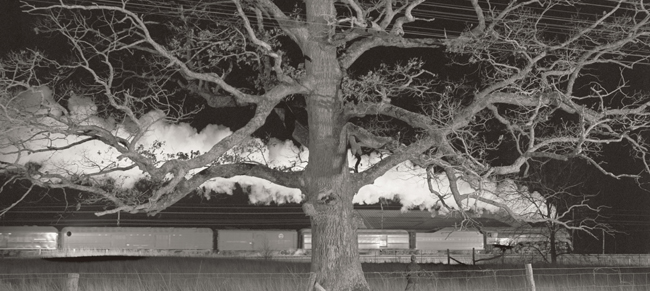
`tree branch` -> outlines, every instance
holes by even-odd
[[[291,39],[295,42],[301,47],[304,45],[309,36],[307,28],[305,23],[299,22],[295,20],[291,19],[287,16],[270,0],[254,0],[259,6],[261,8],[272,16],[274,20],[278,22],[282,30],[289,35]],[[235,1],[240,1],[238,0],[232,0]]]
[[[48,11],[58,9],[73,10],[96,11],[110,11],[124,14],[126,18],[133,24],[133,28],[138,30],[143,38],[137,44],[144,42],[152,47],[155,52],[169,61],[168,66],[177,66],[180,70],[187,78],[206,81],[217,84],[221,88],[235,97],[239,102],[246,103],[257,103],[264,99],[263,97],[247,94],[225,82],[221,77],[214,73],[200,73],[192,70],[182,61],[162,45],[154,40],[144,20],[135,13],[123,7],[100,5],[85,6],[81,5],[71,5],[61,4],[41,7],[25,4],[25,7],[29,7],[25,11],[29,13],[41,11]]]
[[[428,38],[412,39],[387,35],[384,36],[380,35],[374,36],[374,35],[355,42],[339,57],[339,63],[343,69],[348,69],[359,57],[372,48],[381,47],[415,48],[437,48],[443,46],[443,41],[438,39]]]
[[[304,182],[302,176],[302,171],[294,172],[287,172],[274,169],[258,164],[240,164],[212,165],[191,177],[182,187],[188,189],[195,189],[206,181],[215,177],[228,178],[236,176],[248,176],[260,178],[282,186],[304,190]]]
[[[233,0],[236,6],[238,14],[243,21],[244,22],[244,26],[248,34],[249,39],[255,44],[260,47],[265,51],[267,55],[274,59],[273,71],[276,73],[276,77],[282,82],[291,84],[292,83],[296,83],[293,79],[285,74],[282,68],[282,55],[274,51],[270,44],[261,40],[256,36],[254,31],[250,24],[250,23],[241,6],[240,0]],[[279,16],[280,20],[284,16],[282,12],[277,9],[273,3],[269,1],[260,1],[268,6],[265,7],[273,12],[277,20]],[[287,30],[290,32],[292,30]]]
[[[444,143],[441,133],[430,133],[417,141],[407,146],[397,148],[392,154],[373,165],[363,172],[356,174],[352,174],[353,180],[357,186],[355,189],[359,189],[365,185],[374,183],[375,180],[394,167],[407,160],[419,160],[422,153],[431,148],[439,146]]]

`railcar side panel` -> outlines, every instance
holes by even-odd
[[[306,250],[311,250],[312,248],[312,240],[311,229],[300,229],[299,232],[300,241],[299,242],[299,248]]]
[[[401,230],[376,230],[360,229],[357,231],[358,235],[358,246],[360,250],[383,249],[409,249],[409,235],[407,231]]]
[[[399,231],[399,233],[395,233],[387,234],[386,241],[387,239],[387,248],[392,249],[409,249],[409,233],[406,231]]]
[[[58,237],[58,230],[54,227],[30,226],[13,226],[9,227],[0,227],[0,250],[39,250],[44,249],[49,250],[53,250],[57,249]]]
[[[298,238],[297,232],[292,230],[217,230],[217,248],[221,251],[273,251],[294,250],[297,248]]]
[[[428,251],[462,250],[484,250],[484,237],[479,231],[462,231],[451,228],[444,228],[436,232],[430,233],[415,233],[415,248],[419,250]]]
[[[409,249],[409,233],[404,230],[386,230],[364,229],[357,229],[357,241],[359,250],[372,250],[395,249]],[[306,250],[312,249],[312,236],[311,229],[300,230],[300,247]]]
[[[247,231],[227,230],[217,230],[217,249],[221,251],[232,250],[253,251],[253,242],[251,237],[252,233]]]
[[[61,245],[62,249],[119,249],[136,250],[141,249],[164,250],[213,250],[213,244],[212,240],[213,234],[212,230],[208,228],[166,228],[144,227],[67,227],[62,230],[61,241]]]
[[[176,231],[170,233],[160,234],[156,241],[160,246],[157,248],[178,249],[210,250],[214,249],[213,239],[214,235],[212,230],[208,228],[175,228]]]

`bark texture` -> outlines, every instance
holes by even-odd
[[[309,161],[304,173],[305,187],[307,191],[307,202],[304,207],[306,214],[310,216],[313,236],[311,270],[316,276],[315,282],[327,290],[370,290],[364,277],[358,255],[356,227],[353,223],[353,207],[352,198],[356,192],[350,181],[347,157],[347,137],[344,128],[346,121],[343,112],[343,105],[339,93],[343,75],[337,57],[336,47],[327,42],[331,32],[327,25],[328,15],[335,15],[333,1],[312,0],[306,2],[310,36],[303,46],[303,52],[311,60],[306,63],[307,76],[312,79],[313,84],[312,93],[307,96],[307,104],[310,152]]]

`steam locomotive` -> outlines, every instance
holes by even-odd
[[[0,253],[9,254],[22,251],[55,252],[71,253],[85,251],[94,251],[96,255],[106,254],[110,251],[139,251],[146,250],[175,252],[196,251],[234,255],[247,252],[279,252],[283,254],[308,254],[312,247],[312,233],[310,229],[294,230],[215,230],[208,228],[118,227],[65,227],[59,231],[56,227],[34,226],[0,227]],[[410,232],[403,230],[358,229],[358,244],[360,253],[371,253],[380,254],[388,250],[415,252],[424,254],[448,251],[462,252],[466,251],[489,252],[508,250],[514,252],[520,252],[535,248],[542,251],[548,248],[549,243],[547,230],[541,228],[511,229],[495,229],[481,233],[477,231],[444,228],[434,232]],[[562,250],[570,249],[570,238],[567,232],[557,232],[556,243],[563,245]]]

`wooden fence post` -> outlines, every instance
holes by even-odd
[[[472,265],[476,265],[475,252],[475,248],[472,248]]]
[[[450,260],[451,262],[450,255],[450,251],[451,250],[447,249],[447,264],[450,265]]]
[[[530,290],[532,291],[536,291],[535,283],[533,273],[532,265],[530,264],[526,264],[525,267],[527,280],[530,286]]]
[[[67,287],[66,291],[78,291],[78,287],[79,275],[78,273],[69,273],[67,278],[67,282],[66,283]]]

